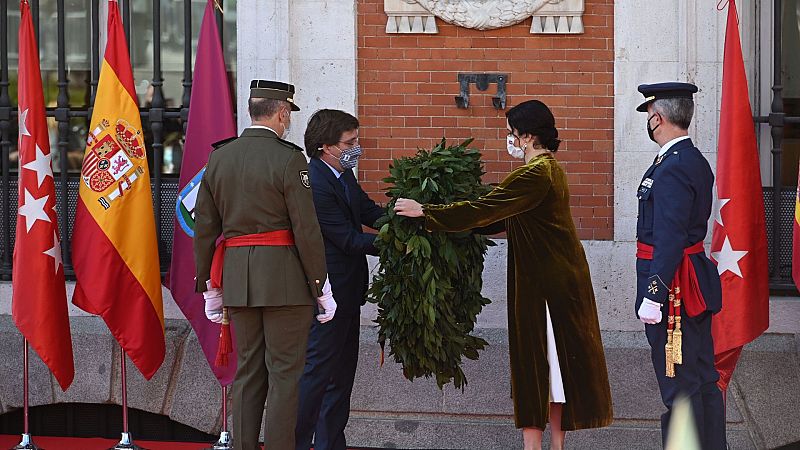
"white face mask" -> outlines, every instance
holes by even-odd
[[[525,154],[524,148],[521,148],[514,145],[515,138],[512,136],[507,136],[507,151],[513,158],[520,159],[524,158]]]
[[[281,139],[286,139],[288,135],[291,125],[290,117],[287,112],[287,123],[281,136]]]

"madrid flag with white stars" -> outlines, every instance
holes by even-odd
[[[722,286],[722,309],[713,319],[712,324],[715,353],[715,364],[720,374],[719,386],[724,393],[730,380],[742,347],[757,337],[767,329],[769,320],[768,258],[764,208],[757,146],[737,22],[735,2],[731,0],[729,4],[724,54],[721,107],[716,180],[717,200],[715,205],[711,255],[717,264]]]
[[[19,176],[18,211],[12,273],[12,313],[15,324],[54,375],[63,391],[69,387],[74,377],[74,365],[59,233],[57,223],[55,187],[52,169],[37,47],[28,2],[24,0],[20,3],[21,21],[19,32],[19,83],[18,87],[19,123]]]

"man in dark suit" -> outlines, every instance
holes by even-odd
[[[229,310],[236,338],[238,366],[233,387],[233,442],[236,450],[257,450],[266,399],[267,405],[265,443],[269,450],[291,450],[295,447],[294,433],[298,395],[298,382],[304,367],[304,353],[316,303],[321,313],[316,320],[326,322],[334,316],[336,307],[326,273],[322,236],[315,215],[306,162],[299,147],[281,138],[289,127],[291,112],[300,110],[293,102],[294,86],[285,83],[253,79],[248,104],[252,125],[243,131],[240,137],[218,144],[211,154],[198,191],[195,212],[194,249],[197,274],[196,291],[205,293],[207,318],[218,323],[223,319],[222,304]],[[218,244],[220,233],[225,239]]]
[[[309,169],[314,203],[324,242],[328,273],[337,304],[336,316],[329,323],[313,323],[310,334],[305,367],[300,383],[300,401],[296,431],[296,449],[309,450],[313,437],[315,450],[344,450],[346,446],[344,432],[349,416],[351,395],[359,353],[360,306],[364,304],[369,278],[366,255],[378,255],[374,242],[376,234],[362,232],[362,225],[373,228],[376,221],[384,214],[384,210],[369,198],[359,185],[352,171],[362,151],[358,143],[359,121],[350,114],[337,110],[324,109],[317,112],[310,118],[305,135],[306,152],[310,158]]]
[[[713,173],[707,161],[691,141],[687,131],[694,111],[693,96],[698,87],[687,83],[661,83],[638,86],[646,100],[636,110],[647,113],[648,136],[662,148],[644,176],[638,189],[639,208],[637,226],[637,286],[636,311],[645,328],[651,351],[652,360],[662,398],[667,410],[662,416],[662,437],[665,441],[674,401],[679,394],[690,399],[702,448],[709,450],[725,449],[725,412],[721,393],[716,384],[719,376],[714,364],[714,355],[711,329],[712,315],[720,310],[722,305],[720,280],[715,265],[706,255],[703,245],[712,205]]]

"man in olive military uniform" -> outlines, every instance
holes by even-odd
[[[223,302],[230,316],[237,344],[238,366],[233,388],[233,444],[237,450],[260,449],[258,441],[265,401],[267,405],[265,444],[269,450],[294,450],[294,431],[297,414],[298,382],[303,370],[308,336],[317,301],[320,312],[316,319],[324,323],[332,318],[336,307],[327,279],[323,240],[316,216],[308,175],[308,167],[301,148],[282,139],[289,127],[291,112],[299,110],[293,101],[294,87],[285,83],[255,80],[251,84],[249,111],[252,123],[238,138],[215,144],[198,192],[195,210],[194,251],[197,270],[197,291],[205,293],[207,318],[221,323]],[[221,234],[225,240],[216,243]]]

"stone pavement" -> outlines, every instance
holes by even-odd
[[[405,381],[397,364],[388,361],[382,368],[378,367],[380,349],[374,342],[374,330],[364,327],[362,331],[361,358],[353,395],[353,415],[348,430],[349,444],[369,447],[467,449],[502,449],[521,448],[521,433],[513,427],[512,406],[509,396],[509,373],[504,330],[480,330],[481,335],[491,343],[478,362],[469,361],[465,368],[469,383],[463,392],[449,386],[440,392],[432,380]],[[728,439],[732,449],[771,449],[800,441],[800,337],[790,334],[767,334],[746,347],[730,388],[728,410]],[[603,332],[603,336],[614,404],[615,421],[612,427],[567,433],[567,449],[660,449],[659,416],[664,411],[650,363],[649,350],[643,332]]]
[[[402,377],[401,368],[387,357],[383,367],[379,367],[380,349],[376,343],[376,329],[365,324],[361,334],[361,353],[352,402],[353,412],[348,431],[348,445],[364,447],[462,449],[504,449],[521,448],[521,433],[513,427],[506,336],[505,329],[485,328],[477,330],[490,344],[477,361],[469,361],[464,365],[469,385],[462,391],[447,385],[441,392],[432,380],[407,381]],[[735,374],[729,395],[728,436],[732,449],[774,449],[800,440],[800,336],[788,333],[765,334],[746,348]],[[603,336],[614,401],[615,423],[609,428],[567,433],[567,449],[660,449],[659,417],[663,410],[651,366],[646,340],[642,332],[604,331]],[[134,367],[128,362],[130,405],[135,408],[169,416],[174,420],[209,433],[217,433],[221,423],[219,411],[220,389],[202,356],[196,338],[185,320],[166,320],[167,352],[165,363],[151,381],[145,381]],[[75,384],[63,394],[34,352],[31,359],[31,405],[65,402],[119,403],[119,367],[117,347],[101,319],[94,317],[73,317],[71,321],[77,366]],[[20,375],[22,339],[8,315],[0,314],[0,414],[21,407]]]

